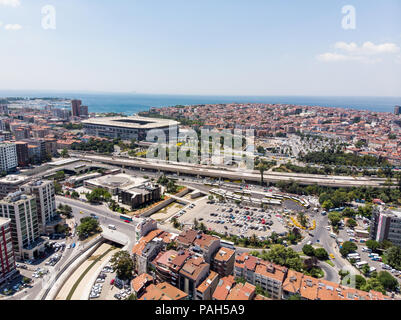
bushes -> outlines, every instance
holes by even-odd
[[[304,245],[304,247],[302,249],[303,253],[308,256],[313,256],[315,255],[315,251],[313,247],[310,245]]]
[[[324,261],[328,259],[328,255],[327,251],[323,248],[319,248],[315,249],[310,245],[305,245],[302,250],[304,254],[311,257],[315,257],[320,260]]]

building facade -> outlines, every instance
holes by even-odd
[[[16,270],[15,259],[12,242],[11,233],[11,227],[10,229],[11,220],[9,219],[0,218],[0,285],[1,285],[15,275],[17,271]]]
[[[83,121],[84,131],[86,135],[102,137],[115,139],[119,138],[123,140],[130,140],[134,139],[140,141],[146,140],[147,134],[152,130],[157,130],[164,133],[167,141],[169,140],[169,131],[170,129],[176,132],[178,129],[178,122],[169,120],[138,117],[107,117],[101,118],[91,119]]]
[[[0,201],[0,217],[6,218],[11,220],[10,227],[14,252],[16,257],[22,259],[31,259],[37,257],[42,250],[44,249],[40,240],[39,224],[37,215],[36,200],[35,196],[25,195],[21,191],[8,195],[7,197]]]
[[[52,233],[48,232],[46,226],[50,225],[51,222],[55,220],[56,214],[55,190],[53,181],[42,181],[40,180],[38,181],[31,182],[21,187],[21,191],[25,192],[25,193],[34,195],[36,198],[36,204],[38,220],[40,231],[42,233]]]
[[[15,171],[18,165],[17,154],[16,144],[12,143],[1,143],[0,146],[0,171],[5,172],[10,172]]]
[[[376,207],[373,210],[372,214],[370,230],[370,238],[375,240],[379,242],[386,240],[391,241],[395,245],[401,247],[401,211],[392,210],[384,211],[382,208]]]

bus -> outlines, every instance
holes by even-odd
[[[230,249],[235,250],[235,246],[233,242],[228,241],[224,240],[223,241],[221,238],[220,243],[222,247]]]
[[[369,264],[365,261],[360,261],[362,262],[358,262],[354,265],[359,269],[361,269],[363,266]]]
[[[133,218],[127,215],[120,214],[120,219],[126,221],[133,222]]]

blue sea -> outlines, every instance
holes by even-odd
[[[348,109],[367,110],[377,112],[393,112],[396,105],[401,105],[401,97],[335,97],[301,96],[207,96],[185,95],[166,95],[144,94],[90,93],[66,92],[60,93],[56,92],[0,91],[0,97],[34,97],[39,98],[50,97],[72,99],[80,99],[84,105],[88,105],[90,112],[115,112],[130,115],[143,111],[147,111],[152,107],[163,107],[179,105],[213,104],[224,103],[255,103],[278,104],[290,104],[306,106],[338,107]]]

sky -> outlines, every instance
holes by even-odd
[[[122,0],[0,0],[0,90],[80,91],[93,92],[113,92],[161,94],[236,95],[392,96],[401,97],[401,0],[349,0],[345,1],[299,0]],[[352,29],[344,28],[343,21],[350,12],[342,13],[343,7],[352,5],[355,10],[355,19],[345,21]]]

